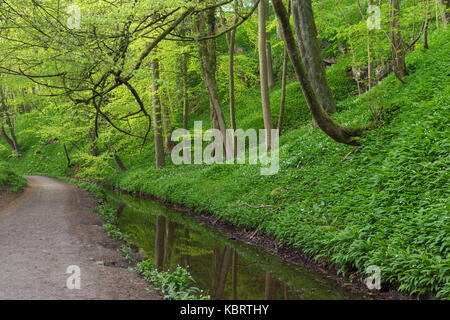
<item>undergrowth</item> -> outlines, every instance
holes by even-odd
[[[119,173],[111,163],[101,169],[102,176],[92,177],[93,166],[84,178],[94,178],[128,191],[151,194],[159,198],[193,208],[198,212],[207,211],[233,224],[274,236],[280,243],[298,247],[319,261],[335,266],[341,274],[364,273],[367,267],[373,265],[380,266],[383,290],[394,287],[402,292],[423,297],[450,299],[450,211],[448,198],[450,176],[449,75],[450,65],[448,47],[450,32],[438,34],[430,33],[430,48],[426,50],[419,46],[407,58],[407,66],[410,74],[403,85],[391,74],[370,91],[360,96],[354,96],[347,83],[339,85],[339,79],[332,78],[333,94],[338,96],[338,113],[332,116],[340,123],[355,126],[367,124],[377,119],[377,127],[367,132],[360,147],[355,148],[336,143],[317,128],[310,134],[309,116],[301,99],[287,100],[286,129],[280,140],[280,172],[275,176],[260,176],[258,165],[192,165],[174,166],[167,157],[167,168],[154,170],[154,153],[150,144],[137,153],[140,147],[130,142],[121,154],[128,171]],[[83,177],[83,170],[74,171],[67,168],[60,144],[42,146],[42,139],[37,142],[34,133],[26,131],[39,123],[39,115],[28,114],[17,120],[16,126],[20,143],[26,151],[21,159],[14,159],[15,168],[25,173],[65,176],[75,174]],[[245,129],[262,127],[259,93],[255,90],[237,102],[238,127]],[[344,63],[327,72],[332,77],[342,77]],[[192,118],[208,121],[209,115],[200,110]],[[298,84],[291,81],[287,91],[299,93]],[[280,94],[278,86],[271,91],[271,100],[276,101]],[[349,94],[337,91],[342,86]],[[258,210],[242,203],[256,207],[265,205]],[[0,149],[0,158],[7,158]]]
[[[12,192],[20,192],[27,184],[26,178],[24,178],[13,169],[10,164],[6,163],[7,162],[0,161],[0,192],[4,188]]]

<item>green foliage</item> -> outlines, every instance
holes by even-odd
[[[448,193],[449,189],[449,138],[448,97],[450,93],[446,72],[449,68],[446,45],[449,34],[435,36],[435,42],[425,54],[420,48],[408,57],[408,69],[413,70],[403,86],[391,75],[372,91],[358,98],[351,97],[338,104],[340,113],[335,116],[342,123],[367,124],[371,118],[371,109],[383,107],[381,127],[368,132],[361,147],[355,150],[345,161],[340,162],[353,148],[335,143],[319,130],[309,134],[309,124],[288,132],[280,140],[280,173],[274,176],[260,176],[258,166],[197,165],[169,166],[163,170],[152,169],[135,159],[136,166],[128,171],[108,177],[107,182],[126,190],[152,194],[160,198],[195,208],[198,212],[209,211],[234,224],[251,228],[273,235],[283,243],[296,246],[315,257],[339,268],[346,275],[356,271],[363,277],[365,268],[374,264],[380,267],[384,287],[393,286],[406,293],[444,298],[448,298],[450,229]],[[242,203],[273,205],[277,210],[255,209],[238,206]]]
[[[425,51],[419,41],[407,58],[408,75],[404,86],[391,75],[369,92],[356,97],[356,86],[346,74],[350,66],[364,70],[368,63],[367,44],[371,45],[372,61],[376,64],[390,57],[388,6],[382,5],[382,29],[368,31],[355,1],[313,1],[319,37],[331,43],[324,50],[325,57],[337,57],[339,46],[347,48],[347,54],[339,57],[338,63],[327,69],[327,77],[339,111],[333,116],[338,122],[347,125],[364,125],[378,119],[377,127],[367,132],[360,147],[354,150],[334,142],[317,128],[310,134],[310,112],[289,66],[284,129],[280,142],[280,173],[274,176],[260,176],[258,166],[196,165],[174,166],[167,157],[168,166],[163,171],[152,168],[154,161],[153,143],[118,132],[102,117],[98,118],[97,135],[92,134],[98,115],[92,106],[76,105],[68,99],[59,96],[57,102],[40,96],[36,108],[17,114],[15,127],[23,157],[11,159],[6,143],[1,142],[0,159],[14,163],[14,169],[23,173],[96,179],[126,190],[151,194],[202,211],[208,211],[236,225],[259,230],[275,237],[282,243],[298,247],[318,260],[337,267],[344,275],[356,272],[363,276],[366,267],[374,264],[381,267],[383,287],[393,286],[406,293],[448,299],[450,295],[450,233],[448,192],[449,188],[449,86],[448,31],[434,32],[434,22],[429,25],[430,49]],[[258,79],[256,15],[237,29],[236,44],[240,51],[235,56],[236,104],[237,127],[244,129],[263,127]],[[58,59],[40,64],[37,71],[60,72],[57,62],[67,71],[66,81],[94,72],[93,80],[97,82],[98,72],[117,68],[111,56],[105,56],[90,47],[79,48],[79,39],[60,33],[55,40],[57,44],[67,36],[66,53]],[[161,62],[161,99],[170,109],[170,124],[179,128],[182,96],[180,70],[181,54],[193,57],[196,50],[193,45],[164,41],[157,56]],[[130,91],[122,85],[106,96],[107,103],[101,108],[120,129],[142,137],[147,133],[148,119],[136,113],[137,105]],[[209,105],[198,62],[191,58],[188,63],[188,87],[189,127],[201,119],[206,130],[210,124]],[[185,288],[184,283],[191,278],[183,270],[159,275],[148,262],[140,267],[147,277],[157,282],[169,298],[200,294]],[[401,26],[404,43],[413,40],[424,17],[424,3],[408,1],[402,3]],[[225,38],[217,40],[217,79],[221,101],[227,122],[228,55]],[[102,16],[100,34],[111,35],[111,21],[127,16],[133,10],[126,1],[118,12],[105,12],[106,2],[91,8],[92,17],[83,26],[86,32],[95,24],[94,17]],[[151,74],[147,60],[130,81],[151,113],[153,96],[149,89]],[[113,209],[103,206],[96,210],[106,222],[105,228],[110,236],[126,243],[122,250],[129,257],[129,236],[118,229]],[[0,181],[16,191],[23,187],[23,180],[0,161]],[[129,71],[146,41],[132,38],[132,51],[123,62],[123,72]],[[277,75],[282,55],[282,44],[275,36],[275,22],[269,23]],[[278,117],[281,91],[279,82],[271,91],[272,118],[275,125]],[[111,156],[111,144],[121,156],[128,170],[118,173]],[[165,9],[184,2],[144,1],[151,8]],[[9,76],[1,81],[14,92],[25,86],[24,79],[10,81]],[[29,102],[30,96],[20,96],[12,102],[15,111]],[[94,185],[73,181],[102,198],[102,190]],[[242,203],[271,205],[276,210],[246,208]],[[41,49],[32,56],[52,57],[54,49]],[[68,168],[63,146],[67,147],[73,166]],[[32,23],[48,27],[46,20],[38,19]],[[100,71],[87,70],[94,60]],[[99,156],[92,155],[91,146],[98,146]],[[20,61],[26,61],[30,52],[21,53]],[[59,85],[58,81],[48,77],[49,85]],[[5,56],[12,50],[4,43]],[[52,90],[43,90],[42,94],[54,94]],[[361,2],[363,14],[368,3]],[[174,292],[174,288],[181,288],[181,294]]]
[[[101,219],[109,224],[116,225],[117,223],[116,210],[112,207],[108,205],[104,204],[97,207],[94,210],[99,216]]]
[[[0,193],[3,188],[7,188],[9,190],[13,192],[18,192],[22,190],[27,184],[27,183],[26,179],[25,179],[14,170],[11,167],[8,163],[1,161],[0,162]]]
[[[164,299],[181,300],[207,300],[211,297],[204,295],[201,289],[194,287],[195,281],[187,270],[179,266],[172,272],[159,272],[150,260],[146,260],[139,263],[136,268],[136,271],[165,295]]]

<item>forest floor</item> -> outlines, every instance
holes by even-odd
[[[118,249],[120,244],[110,239],[102,229],[102,223],[92,209],[97,205],[95,199],[87,192],[69,183],[64,183],[52,178],[28,176],[28,188],[19,196],[9,193],[3,193],[0,204],[0,299],[154,299],[161,299],[158,293],[133,271]],[[66,273],[67,268],[73,264],[80,268],[81,289],[69,289],[66,283],[71,274]]]

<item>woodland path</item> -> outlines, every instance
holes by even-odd
[[[96,206],[96,201],[89,193],[74,186],[49,177],[27,176],[28,186],[19,197],[0,199],[0,299],[149,299],[160,299],[156,291],[152,288],[132,270],[128,268],[128,264],[119,251],[120,245],[109,238],[102,229],[102,223],[92,209]],[[66,273],[68,267],[73,265],[80,267],[80,289],[69,289],[66,283],[71,274]]]

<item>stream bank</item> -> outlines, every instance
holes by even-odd
[[[390,288],[382,291],[369,291],[359,275],[355,274],[345,277],[337,273],[337,269],[323,263],[319,263],[296,247],[280,245],[274,238],[256,231],[233,225],[205,211],[199,213],[194,209],[169,201],[160,199],[152,195],[127,191],[105,185],[100,185],[107,190],[107,203],[111,203],[120,208],[121,216],[128,211],[129,215],[127,219],[141,210],[137,209],[144,204],[152,203],[154,208],[146,212],[164,212],[156,217],[152,227],[158,224],[158,219],[170,212],[167,222],[166,237],[170,238],[168,229],[175,227],[171,223],[178,224],[173,221],[173,216],[184,216],[184,219],[190,219],[200,226],[210,231],[218,238],[222,237],[222,241],[228,242],[228,246],[233,247],[241,244],[261,253],[279,260],[295,270],[297,268],[301,273],[314,274],[313,278],[319,278],[327,283],[329,294],[332,287],[337,294],[322,298],[327,299],[384,299],[388,300],[397,299],[411,299],[411,297],[402,294]],[[155,262],[158,258],[154,247],[146,250],[142,240],[138,240],[139,252],[147,256],[155,253]],[[215,247],[213,255],[227,257],[227,244],[218,250]],[[268,272],[265,280],[270,282],[275,279],[276,287],[284,282],[275,278]],[[121,225],[121,229],[127,230],[129,224],[133,225],[133,229],[138,227],[132,217],[130,222]],[[260,298],[274,299],[275,295],[266,292]],[[140,221],[144,229],[148,227],[148,221]],[[306,295],[307,299],[320,299],[320,297]],[[302,300],[305,296],[305,291],[302,295],[293,298]],[[285,299],[280,291],[277,298]],[[185,266],[189,270],[190,264],[185,262]],[[190,232],[185,230],[184,239]],[[234,298],[231,293],[226,299]],[[231,261],[233,261],[233,253],[231,253]],[[254,297],[247,297],[247,299],[254,299]],[[219,261],[219,264],[228,264]],[[231,269],[231,278],[234,273]],[[208,289],[206,285],[202,287]],[[192,226],[192,222],[188,223]]]

